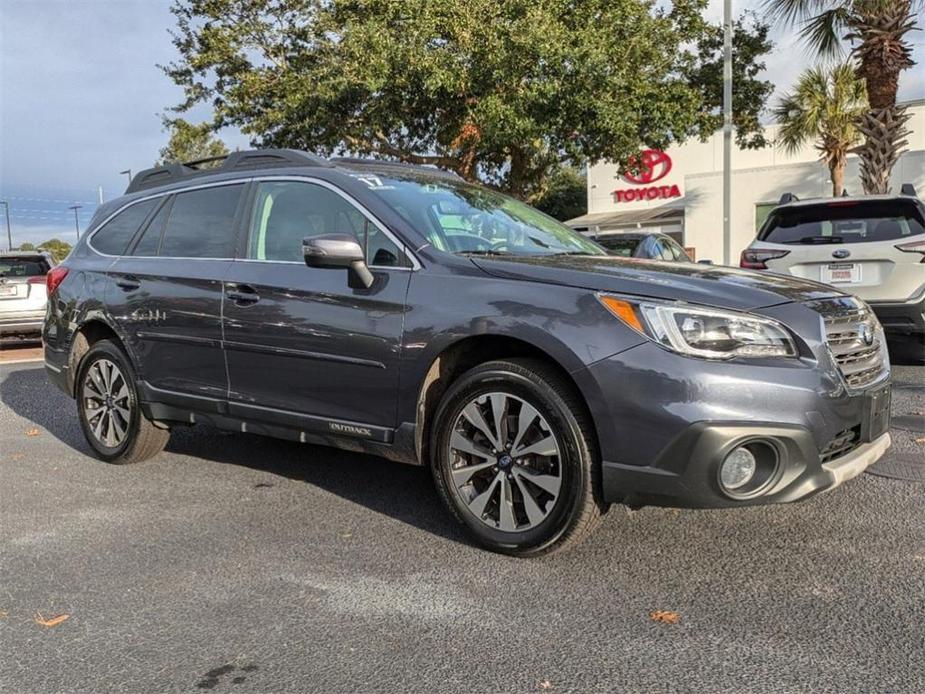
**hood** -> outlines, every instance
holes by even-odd
[[[699,264],[629,259],[610,256],[547,256],[493,257],[482,256],[470,258],[484,272],[497,277],[577,287],[665,300],[678,300],[720,308],[748,310],[793,302],[800,302],[845,295],[831,286],[775,273]]]

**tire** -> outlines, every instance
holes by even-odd
[[[134,369],[121,347],[111,340],[101,340],[92,346],[80,362],[75,387],[79,421],[86,440],[99,458],[112,464],[130,464],[147,460],[162,451],[169,439],[170,431],[159,428],[144,417],[140,407]]]
[[[436,411],[430,439],[431,467],[437,489],[447,507],[477,544],[493,551],[523,557],[544,555],[576,545],[595,529],[607,507],[600,499],[600,470],[592,427],[583,401],[569,382],[542,361],[529,359],[491,361],[469,370],[447,389]],[[500,423],[495,418],[495,411],[502,412]]]

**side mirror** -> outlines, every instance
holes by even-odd
[[[366,263],[364,251],[354,236],[347,234],[328,234],[303,239],[302,247],[304,259],[307,266],[316,268],[331,269],[347,269],[353,287],[353,280],[358,281],[363,287],[368,289],[374,283],[374,278]]]

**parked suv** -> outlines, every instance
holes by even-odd
[[[159,453],[174,427],[205,423],[226,429],[331,445],[429,467],[449,512],[485,547],[516,555],[537,555],[573,543],[589,531],[611,503],[730,507],[793,501],[836,486],[876,461],[888,447],[890,371],[879,323],[864,302],[817,282],[734,269],[654,261],[641,263],[606,255],[599,246],[521,202],[430,169],[351,160],[326,160],[292,150],[231,153],[217,169],[175,165],[137,174],[123,197],[103,205],[66,262],[50,272],[51,302],[43,334],[49,377],[77,401],[78,418],[91,448],[105,461],[131,464]]]
[[[887,333],[914,335],[921,345],[925,339],[925,206],[916,196],[912,185],[905,184],[899,196],[884,195],[801,201],[791,194],[785,194],[759,231],[756,240],[742,253],[740,266],[752,269],[765,269],[832,284],[865,300],[877,315]]]
[[[667,235],[654,232],[605,232],[588,237],[602,247],[611,255],[630,258],[662,260],[680,262],[693,262],[683,247]]]
[[[47,293],[46,288],[46,274],[54,264],[50,255],[43,252],[12,251],[0,254],[0,337],[16,336],[37,338],[41,332],[46,310]]]

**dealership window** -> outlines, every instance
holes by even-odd
[[[755,231],[757,232],[765,222],[770,213],[777,205],[777,203],[757,203],[755,206]]]

